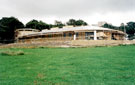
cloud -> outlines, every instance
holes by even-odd
[[[37,16],[41,15],[40,16],[48,15],[65,16],[70,16],[74,15],[74,16],[78,15],[87,14],[92,14],[97,12],[101,13],[116,12],[121,12],[132,11],[135,7],[135,1],[133,0],[8,0],[8,4],[9,3],[11,8],[15,9],[16,11],[25,15]]]
[[[103,17],[111,13],[119,13],[127,15],[125,14],[128,13],[134,13],[135,5],[135,0],[0,0],[0,10],[1,12],[0,17],[9,15],[10,16],[15,16],[27,19],[36,18],[40,19],[43,18],[48,18],[53,17],[50,19],[55,19],[59,18],[62,19],[66,19],[71,17],[76,18],[84,18],[92,16],[96,17],[97,15],[101,15],[101,17]]]

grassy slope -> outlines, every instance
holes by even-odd
[[[22,56],[4,56],[0,55],[0,85],[6,84],[17,85],[28,85],[39,84],[43,85],[45,84],[52,85],[50,84],[63,85],[114,85],[131,85],[135,84],[135,46],[131,45],[133,46],[127,46],[107,47],[87,48],[47,48],[27,49],[10,49],[11,50],[23,50],[26,54]],[[1,49],[0,51],[4,51],[9,49],[7,49]]]

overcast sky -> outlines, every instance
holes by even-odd
[[[69,21],[67,20],[71,18],[78,19],[82,19],[88,23],[89,24],[95,24],[100,21],[105,21],[114,25],[121,25],[119,24],[123,22],[125,23],[131,21],[135,21],[135,0],[0,0],[0,18],[5,17],[13,16],[17,18],[25,24],[27,22],[33,19],[41,20],[48,23],[54,23],[54,20],[60,20],[64,22]]]

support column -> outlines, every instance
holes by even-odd
[[[76,40],[76,32],[74,35],[74,40]]]
[[[94,30],[94,40],[97,40],[97,32],[98,31]]]

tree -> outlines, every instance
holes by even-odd
[[[113,29],[115,30],[119,30],[119,27],[115,26],[111,24],[106,23],[101,27]]]
[[[46,29],[50,29],[50,25],[43,22],[44,21],[39,21],[37,27],[37,29],[41,30]]]
[[[84,25],[83,26],[89,25],[85,22],[86,21],[81,20],[69,19],[69,22],[68,20],[67,25],[80,26]]]
[[[20,22],[17,18],[13,17],[2,17],[4,18],[0,19],[0,39],[3,40],[13,40],[14,38],[14,33],[15,35],[14,31],[19,28],[23,28],[24,26],[22,22]]]
[[[76,20],[74,19],[69,19],[69,22],[68,20],[67,25],[71,25],[76,26]]]
[[[128,22],[126,28],[128,34],[135,34],[135,22]]]
[[[27,23],[26,22],[26,26],[27,28],[31,28],[36,29],[38,25],[38,21],[33,19],[34,20],[32,20]]]
[[[38,21],[33,19],[34,20],[29,21],[26,25],[27,28],[29,28],[41,30],[46,29],[50,29],[50,28],[49,24],[46,24],[46,23],[42,21]]]
[[[81,25],[85,26],[88,24],[82,20],[77,20],[76,22],[76,26],[83,26]]]
[[[64,26],[66,26],[60,21],[55,20],[55,26],[61,28]]]
[[[128,26],[123,24],[125,23],[121,23],[120,27],[119,25],[119,30],[124,31],[122,32],[126,32],[127,27]]]
[[[126,26],[125,25],[126,30],[126,34],[127,33],[130,40],[135,39],[135,22],[128,22]]]

